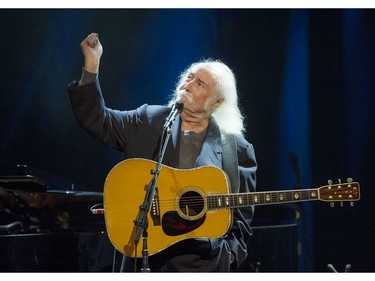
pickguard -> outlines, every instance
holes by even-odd
[[[201,226],[204,222],[206,217],[206,215],[204,215],[200,218],[196,220],[187,220],[179,216],[177,212],[175,211],[168,211],[163,215],[162,220],[162,228],[165,234],[169,236],[176,236],[185,234],[190,232],[196,229]]]

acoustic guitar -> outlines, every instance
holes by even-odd
[[[349,179],[347,183],[329,184],[319,188],[307,189],[260,192],[240,193],[231,194],[229,179],[224,171],[214,166],[207,166],[183,170],[162,165],[158,178],[153,199],[147,216],[148,254],[153,255],[182,240],[192,238],[215,238],[225,235],[232,225],[233,208],[317,200],[329,202],[335,202],[356,201],[360,199],[360,184]],[[106,228],[111,242],[118,251],[130,257],[141,257],[142,247],[136,247],[135,243],[136,223],[138,218],[140,207],[144,202],[146,191],[152,179],[157,163],[150,160],[139,158],[123,160],[111,169],[106,179],[104,187],[104,213]]]

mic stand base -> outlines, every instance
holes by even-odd
[[[143,234],[143,241],[142,258],[142,266],[141,271],[142,273],[146,273],[150,272],[150,270],[148,260],[148,246],[147,242],[148,236],[147,231],[144,231]]]

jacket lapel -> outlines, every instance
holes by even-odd
[[[207,131],[206,136],[202,145],[201,151],[199,155],[196,163],[196,167],[211,165],[218,166],[216,167],[222,168],[222,147],[221,143],[220,130],[214,118],[211,118]]]

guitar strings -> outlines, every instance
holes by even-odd
[[[304,189],[306,190],[266,192],[247,193],[229,194],[212,194],[205,196],[186,196],[178,198],[166,199],[159,199],[155,200],[160,206],[168,208],[169,207],[174,207],[178,204],[187,205],[191,207],[200,207],[206,204],[211,204],[220,200],[223,207],[227,205],[231,206],[236,205],[243,205],[238,203],[240,197],[244,205],[250,205],[259,203],[272,202],[278,203],[283,201],[285,202],[302,201],[316,198],[316,189]],[[350,188],[343,186],[337,196],[343,194],[351,190]],[[326,190],[320,190],[321,195],[333,193],[332,191]],[[339,198],[345,202],[346,198]]]

